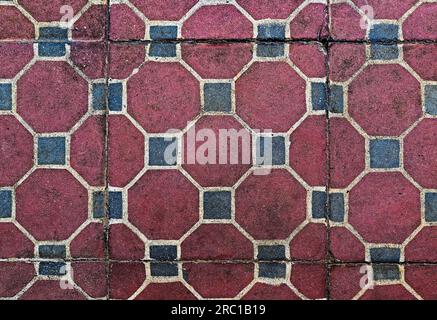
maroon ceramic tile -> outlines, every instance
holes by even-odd
[[[436,40],[433,23],[437,13],[437,4],[428,2],[415,0],[401,1],[395,0],[380,2],[382,1],[351,0],[353,1],[336,1],[330,4],[330,35],[335,40],[351,40],[351,41],[368,39],[377,41],[392,40]],[[381,25],[389,25],[399,31],[393,38],[385,38],[386,34],[381,38],[381,33],[377,31]]]
[[[0,56],[3,62],[0,68],[1,97],[0,108],[0,157],[2,161],[0,179],[0,222],[2,247],[0,254],[2,272],[0,297],[8,299],[94,299],[106,297],[105,240],[104,222],[101,218],[95,195],[105,189],[105,142],[106,122],[104,113],[98,109],[97,98],[93,89],[96,84],[105,82],[105,54],[102,43],[86,44],[84,40],[103,40],[103,34],[96,35],[103,29],[94,22],[95,28],[83,19],[78,19],[74,32],[60,27],[52,10],[40,10],[31,3],[27,3],[29,11],[14,3],[1,4]],[[75,37],[83,42],[70,42]],[[38,35],[41,42],[33,43]]]
[[[437,97],[436,51],[434,26],[437,4],[427,1],[338,1],[330,2],[297,0],[209,2],[201,0],[167,1],[143,0],[117,1],[73,1],[50,3],[19,0],[0,3],[0,132],[0,222],[0,278],[0,299],[95,299],[182,300],[222,298],[237,299],[394,299],[435,299],[437,195],[436,133]],[[271,139],[272,157],[268,163],[268,146],[262,142]]]
[[[310,3],[302,0],[250,1],[243,0],[234,2],[210,3],[202,1],[190,0],[180,1],[176,4],[166,1],[133,0],[135,1],[116,2],[110,3],[111,39],[116,40],[136,40],[147,39],[151,40],[188,39],[203,40],[220,39],[243,40],[258,38],[280,40],[288,38],[316,40],[326,38],[328,34],[328,19],[326,2]],[[274,29],[281,31],[271,33],[265,38],[262,28],[270,28],[273,24]],[[161,33],[157,30],[163,27],[174,28],[171,33]]]
[[[435,196],[433,180],[435,163],[434,158],[435,148],[431,142],[434,136],[434,112],[433,87],[428,81],[433,78],[432,73],[424,72],[422,66],[432,53],[433,45],[410,44],[406,45],[392,44],[390,48],[382,48],[374,44],[338,44],[331,45],[330,59],[331,101],[329,138],[331,215],[339,214],[342,218],[333,221],[330,230],[330,245],[333,258],[339,261],[398,262],[434,262],[432,241],[435,218]]]
[[[436,274],[434,265],[422,265],[418,264],[410,265],[382,265],[377,266],[361,265],[335,265],[330,269],[331,293],[332,299],[339,300],[359,299],[362,300],[415,300],[419,299],[430,300],[434,300],[435,296]],[[391,273],[382,271],[382,267],[392,270]],[[393,270],[396,270],[398,278],[394,277]],[[390,275],[390,279],[381,279],[388,275]]]
[[[103,2],[100,4],[85,0],[69,1],[57,1],[51,2],[49,6],[43,1],[28,1],[27,0],[14,2],[10,1],[3,1],[0,9],[0,20],[2,26],[0,30],[0,41],[25,41],[34,40],[49,41],[58,40],[52,28],[61,28],[65,34],[65,40],[82,41],[101,41],[105,39],[106,27],[106,19],[107,9]],[[47,38],[47,32],[51,28],[50,34]]]

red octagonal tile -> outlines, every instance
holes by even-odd
[[[254,129],[271,129],[275,132],[285,132],[291,128],[304,114],[306,110],[305,82],[289,65],[284,62],[266,62],[262,63],[256,62],[236,81],[236,106],[238,115]]]
[[[185,177],[180,172],[167,170],[163,171],[148,171],[144,175],[129,191],[129,219],[144,235],[150,239],[164,240],[179,239],[185,233],[198,221],[199,217],[199,192],[195,186]]]
[[[0,157],[3,161],[0,161],[0,170],[2,173],[0,176],[0,186],[12,186],[33,166],[33,140],[32,136],[19,122],[16,118],[10,115],[5,115],[0,117]]]
[[[88,209],[88,197],[86,189],[66,170],[60,170],[38,169],[16,189],[17,213],[17,221],[21,224],[38,240],[65,240],[86,220]]]
[[[420,84],[408,71],[399,65],[393,64],[387,65],[372,65],[367,67],[351,84],[349,90],[349,111],[351,115],[366,132],[370,135],[382,135],[395,136],[400,134],[408,128],[413,122],[419,118],[422,112],[421,103]]]
[[[419,191],[409,181],[405,179],[401,173],[391,172],[393,173],[371,173],[366,176],[350,191],[349,198],[349,221],[363,237],[366,241],[374,243],[401,243],[420,225],[420,198]]]
[[[288,237],[298,225],[304,221],[306,216],[306,191],[287,170],[275,170],[267,175],[250,175],[238,188],[236,192],[236,221],[250,234],[255,238],[259,240],[266,239],[284,239]]]
[[[87,82],[78,74],[74,70],[70,65],[65,62],[57,61],[40,61],[33,65],[17,83],[17,112],[38,132],[63,132],[67,131],[84,115],[88,108],[88,89]]]

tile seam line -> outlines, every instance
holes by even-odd
[[[326,196],[326,202],[325,204],[326,208],[325,212],[326,230],[326,236],[325,259],[326,277],[325,281],[326,287],[326,294],[327,300],[331,300],[331,268],[329,264],[332,258],[331,250],[331,245],[330,230],[331,226],[329,217],[330,213],[330,198],[329,194],[330,188],[330,119],[331,92],[330,87],[330,47],[331,45],[329,41],[331,32],[330,27],[330,16],[331,18],[330,10],[331,6],[330,5],[331,0],[328,0],[325,10],[328,36],[323,43],[323,45],[326,51],[325,61],[326,75],[326,93],[328,106],[325,113],[326,121],[326,163],[325,167],[326,173],[326,184],[325,188]]]
[[[140,43],[138,44],[146,43],[172,43],[181,44],[185,43],[200,44],[221,44],[256,43],[306,43],[310,42],[323,43],[339,43],[362,44],[412,44],[437,44],[437,40],[366,40],[368,39],[347,40],[327,38],[328,39],[312,38],[288,39],[279,40],[269,39],[262,40],[253,38],[247,39],[221,39],[172,39],[150,40],[131,39],[125,40],[109,40],[110,43],[124,43],[131,44]],[[79,42],[77,41],[69,41],[72,42]]]
[[[282,43],[286,44],[301,43],[308,43],[351,44],[384,44],[388,45],[393,44],[403,44],[412,45],[429,44],[427,45],[437,44],[437,40],[368,40],[362,39],[352,40],[334,39],[330,38],[326,39],[314,38],[289,39],[279,40],[261,40],[253,38],[247,39],[226,39],[178,39],[146,40],[138,39],[116,40],[111,39],[97,40],[70,40],[66,41],[52,40],[19,40],[0,40],[0,44],[27,44],[50,43],[65,43],[69,44],[82,43],[97,44],[101,43],[108,44],[144,44],[161,43],[192,44],[228,44],[251,43],[255,44],[260,43]]]
[[[186,263],[206,263],[229,264],[247,264],[270,263],[289,263],[293,264],[316,265],[343,266],[370,265],[387,265],[410,266],[426,266],[437,267],[437,262],[416,261],[404,262],[384,262],[358,261],[337,261],[315,260],[314,261],[308,260],[237,260],[239,259],[232,260],[216,259],[208,260],[199,259],[187,260],[153,260],[145,259],[141,260],[119,259],[88,259],[84,258],[68,259],[59,259],[53,258],[41,259],[43,258],[35,259],[16,259],[13,258],[9,259],[0,259],[0,263],[29,263],[52,262],[77,263],[103,263],[107,262],[112,263],[173,263],[177,264]]]
[[[105,246],[104,250],[105,270],[105,292],[106,294],[105,299],[110,300],[110,255],[109,230],[110,226],[109,213],[109,144],[109,112],[108,108],[109,104],[109,85],[110,47],[110,6],[111,0],[106,0],[105,17],[106,17],[105,30],[105,40],[104,42],[105,46],[104,50],[105,54],[105,69],[104,67],[105,85],[104,91],[105,97],[105,108],[104,112],[105,122],[104,147],[104,159],[105,157],[104,166],[105,166],[104,170],[105,174],[104,199],[105,216],[103,221],[104,227],[104,242]]]

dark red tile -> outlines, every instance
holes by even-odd
[[[251,1],[245,0],[216,4],[195,0],[176,1],[136,0],[109,3],[73,0],[66,3],[20,0],[0,5],[0,159],[0,236],[0,299],[167,299],[184,300],[214,298],[273,299],[435,299],[435,281],[436,162],[435,133],[436,100],[435,31],[436,3],[413,0],[400,1],[356,0],[328,4],[298,0]],[[261,165],[257,158],[259,133],[275,135],[274,166]],[[44,256],[42,245],[61,245],[55,262]],[[239,133],[238,139],[212,140],[224,129]],[[177,159],[169,164],[166,157],[170,144]],[[264,254],[275,245],[275,262]],[[67,277],[57,274],[65,264]],[[200,130],[197,141],[189,141]],[[50,149],[56,138],[59,145]]]
[[[270,129],[276,132],[286,132],[305,114],[306,108],[306,97],[305,93],[306,85],[304,79],[285,62],[256,62],[236,81],[236,106],[238,115],[253,128],[258,129]],[[253,90],[256,90],[257,94],[253,95]],[[289,92],[295,92],[291,96]]]
[[[241,70],[249,63],[253,55],[254,45],[250,43],[220,44],[214,44],[202,43],[196,44],[186,43],[182,43],[181,48],[182,59],[192,68],[196,71],[199,76],[205,79],[226,79],[233,78],[238,75]]]
[[[102,262],[73,262],[71,265],[74,283],[86,294],[88,299],[105,299],[107,296],[107,277],[106,264]]]
[[[251,16],[255,19],[286,19],[297,8],[305,1],[301,0],[296,0],[288,1],[280,0],[266,1],[244,0],[237,0],[237,3],[241,5],[244,9],[248,11]]]
[[[244,288],[248,286],[253,279],[254,275],[254,264],[250,263],[245,264],[241,263],[217,263],[212,262],[208,263],[183,263],[183,270],[184,280],[193,287],[196,292],[203,298],[235,298]]]
[[[116,40],[130,40],[141,39],[145,38],[145,23],[128,5],[124,4],[112,4],[110,8],[110,33],[111,39]]]
[[[199,191],[186,177],[176,170],[159,170],[155,171],[149,171],[144,174],[129,191],[129,221],[145,235],[148,239],[165,240],[176,240],[181,238],[199,219]]]
[[[421,273],[424,269],[420,267],[410,270],[410,276],[405,278],[405,281],[399,280],[395,280],[389,281],[385,280],[381,281],[372,281],[372,267],[364,265],[337,265],[332,267],[330,271],[331,295],[332,299],[337,300],[348,300],[352,299],[367,300],[415,300],[420,298],[408,282],[408,278],[414,286],[421,287]],[[375,273],[376,267],[373,267],[373,276]]]
[[[408,17],[403,24],[403,34],[405,40],[436,40],[436,28],[434,22],[437,16],[437,4],[433,3],[423,3],[413,11]]]
[[[184,162],[182,166],[202,187],[214,187],[218,186],[227,187],[231,187],[250,169],[252,161],[252,154],[249,152],[251,143],[250,132],[242,126],[240,122],[230,115],[208,115],[199,119],[195,124],[195,126],[191,126],[184,137]],[[199,132],[210,132],[217,137],[216,141],[212,142],[217,150],[226,146],[226,150],[212,154],[204,153],[205,146],[203,140],[199,140]],[[230,132],[237,132],[242,139],[238,139],[238,151],[231,155],[231,139],[220,140],[219,136],[224,129]],[[198,156],[205,154],[205,160]],[[193,137],[197,137],[194,142]],[[225,160],[222,159],[226,156]]]
[[[35,275],[35,268],[33,263],[19,262],[0,262],[0,298],[13,298],[23,290],[31,281]]]
[[[200,111],[200,86],[199,82],[184,66],[177,62],[153,62],[151,61],[144,64],[137,73],[130,78],[127,85],[128,95],[128,112],[147,132],[154,133],[163,133],[170,129],[182,129],[186,127],[189,121],[193,120]]]
[[[128,262],[124,263],[110,263],[109,284],[109,299],[127,299],[134,295],[142,286],[146,279],[146,267],[144,263],[136,262]]]
[[[275,239],[287,239],[295,229],[306,220],[306,192],[303,186],[286,170],[277,169],[265,176],[250,174],[237,189],[235,197],[236,205],[236,221],[253,237],[258,240]],[[275,192],[268,192],[272,186],[275,186]]]
[[[84,116],[88,109],[88,86],[87,81],[83,78],[65,61],[38,61],[17,81],[17,112],[35,131],[40,133],[47,132],[64,132],[68,131]],[[57,117],[52,117],[55,112]]]
[[[104,41],[106,34],[106,13],[107,9],[106,5],[92,5],[87,8],[75,22],[72,27],[72,39],[75,41]]]
[[[307,299],[327,299],[327,294],[326,285],[327,269],[324,264],[293,264],[291,267],[291,275],[290,280],[292,285]]]
[[[71,236],[87,219],[88,213],[88,196],[87,191],[73,175],[66,170],[36,169],[16,190],[17,221],[24,227],[38,240],[48,240],[60,241],[65,240]]]
[[[31,169],[34,160],[33,147],[33,137],[19,121],[12,115],[0,115],[0,139],[2,146],[0,150],[0,154],[3,160],[0,164],[2,174],[0,178],[0,186],[12,186],[16,183]]]
[[[252,38],[253,32],[252,24],[235,6],[229,5],[213,5],[202,7],[198,10],[184,22],[182,29],[182,36],[187,39],[245,39]]]
[[[104,116],[96,115],[88,118],[74,133],[71,137],[71,148],[70,161],[71,167],[77,171],[89,184],[96,187],[105,185],[105,146],[106,124],[106,120]]]
[[[382,2],[377,0],[372,1],[360,0],[355,0],[351,2],[331,3],[330,12],[331,27],[330,30],[331,36],[336,40],[362,40],[368,37],[368,33],[372,25],[383,23],[391,23],[396,25],[402,30],[399,38],[395,39],[416,40],[436,40],[433,23],[437,13],[437,6],[433,3],[421,3],[417,0],[400,1],[396,0],[386,1]]]
[[[407,265],[405,268],[405,280],[411,287],[422,299],[427,300],[434,300],[437,298],[436,294],[437,290],[437,267],[434,265]]]
[[[47,5],[44,0],[21,0],[17,3],[28,12],[29,12],[32,17],[39,22],[47,22],[60,21],[66,12],[70,11],[61,11],[61,7],[65,5],[70,6],[74,15],[78,13],[87,3],[87,0],[70,0],[66,1],[60,0],[56,0],[52,1],[50,5]]]
[[[142,133],[126,116],[115,114],[109,116],[108,127],[108,145],[109,149],[108,160],[108,171],[109,185],[115,187],[124,187],[139,173],[144,166],[145,138]]]
[[[342,110],[332,110],[329,114],[330,193],[342,193],[344,201],[343,205],[344,219],[335,223],[330,229],[330,252],[336,261],[351,262],[372,261],[371,248],[395,246],[401,253],[395,262],[434,262],[432,240],[432,202],[433,178],[435,163],[433,137],[432,90],[424,89],[433,75],[431,69],[423,67],[432,55],[433,45],[416,44],[396,45],[399,56],[395,59],[383,55],[375,61],[372,52],[375,44],[332,44],[330,53],[331,89],[340,88],[337,96],[331,95],[331,105],[342,104]],[[401,289],[388,287],[362,296],[375,299],[408,297]],[[380,10],[381,16],[398,15],[403,10],[401,6],[392,12]]]
[[[139,295],[134,299],[139,300],[196,300],[197,298],[189,289],[180,282],[166,282],[164,283],[149,283]]]
[[[132,260],[132,261],[144,259],[145,253],[145,245],[143,241],[133,231],[123,224],[111,224],[109,230],[109,255],[111,259],[116,260]]]
[[[133,0],[131,1],[149,20],[154,20],[175,21],[181,19],[199,0],[182,0],[175,3],[170,0]]]
[[[187,260],[194,261],[199,260],[226,261],[253,260],[254,254],[254,248],[252,242],[248,239],[234,226],[230,224],[204,224],[198,228],[187,238],[181,243],[181,256],[182,260]]]
[[[275,285],[264,283],[256,283],[242,298],[242,300],[300,300],[300,298],[291,288],[291,287],[285,284]]]
[[[81,41],[79,42],[73,42],[71,45],[70,59],[79,70],[88,77],[93,80],[105,78],[105,62],[106,64],[105,58],[106,52],[105,44],[101,42],[87,41]]]
[[[35,38],[35,27],[33,23],[16,7],[12,5],[7,5],[9,6],[2,5],[0,13],[0,40],[11,40],[15,41],[24,40],[31,40]]]
[[[18,298],[21,300],[85,300],[86,296],[76,288],[70,289],[62,289],[59,280],[38,280],[22,295]]]

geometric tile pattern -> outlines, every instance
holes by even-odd
[[[145,0],[75,0],[65,7],[61,1],[0,1],[0,253],[0,299],[436,299],[437,285],[437,165],[437,26],[437,0],[376,1],[346,0],[300,0],[296,1],[210,0],[153,1]],[[239,131],[238,150],[249,149],[224,164],[216,164],[220,155],[204,151],[207,136],[191,140],[204,129],[219,138],[221,129]],[[193,153],[204,155],[203,162],[192,161]],[[226,151],[235,146],[231,139],[226,139]],[[269,150],[273,158],[265,162]]]

